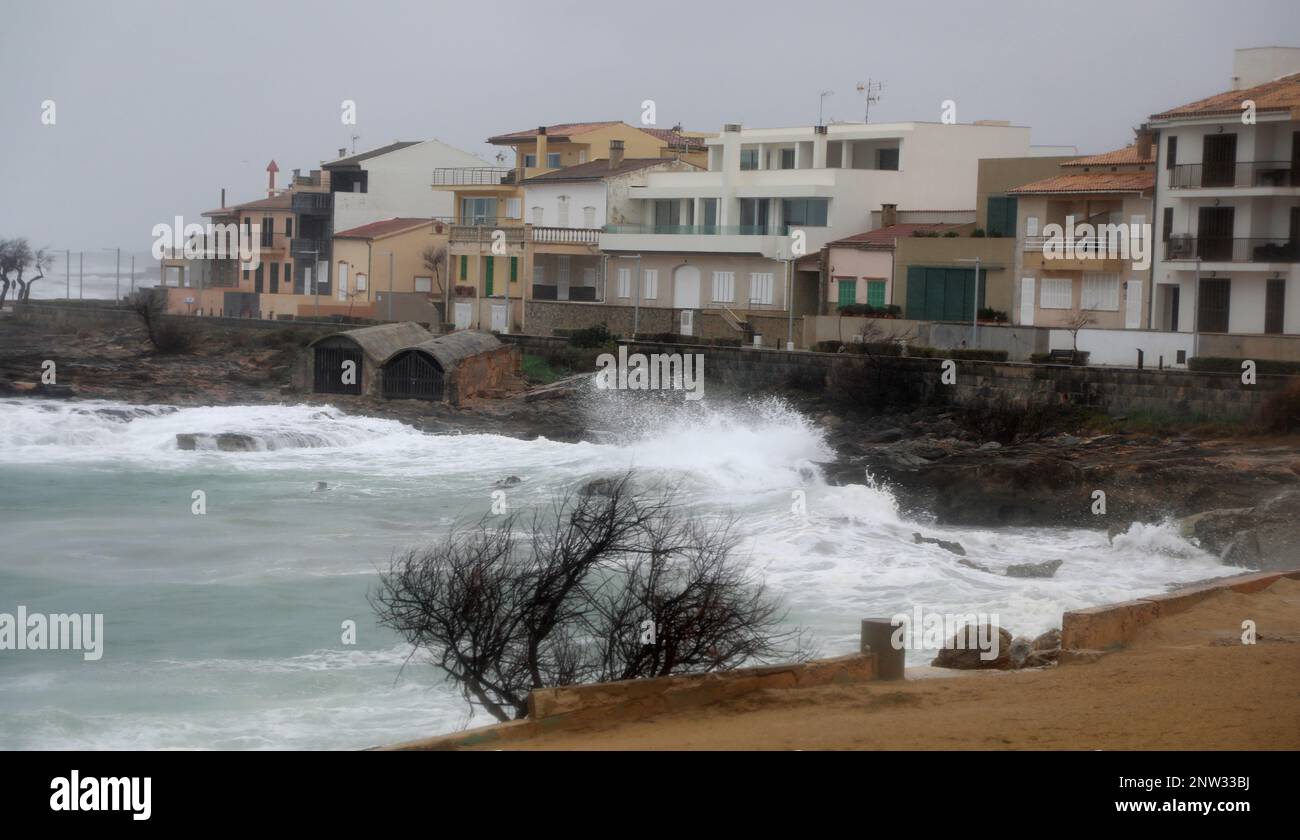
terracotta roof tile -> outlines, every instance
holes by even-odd
[[[919,232],[934,232],[941,233],[963,227],[960,223],[901,223],[846,237],[829,243],[829,247],[847,247],[893,249],[897,239],[910,237]]]
[[[1009,190],[1007,194],[1078,193],[1138,193],[1154,189],[1155,177],[1153,172],[1133,172],[1086,172],[1060,175],[1034,182]]]
[[[644,127],[638,127],[642,131],[667,143],[670,148],[679,149],[685,149],[691,151],[703,151],[708,148],[702,138],[685,135],[671,129],[663,129]]]
[[[432,226],[433,220],[426,218],[406,218],[399,217],[370,223],[335,233],[334,238],[347,238],[372,239],[424,226]]]
[[[1184,117],[1209,116],[1224,114],[1239,115],[1242,111],[1242,102],[1247,99],[1254,100],[1257,112],[1278,111],[1291,111],[1300,109],[1300,72],[1245,89],[1223,92],[1152,116],[1151,120],[1163,120]]]
[[[1122,149],[1062,162],[1061,167],[1089,166],[1153,164],[1155,160],[1154,143],[1147,157],[1139,157],[1137,145],[1133,144]]]

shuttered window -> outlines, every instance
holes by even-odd
[[[491,256],[484,259],[485,269],[485,290],[484,292],[485,296],[492,296],[494,292],[494,260]]]
[[[1044,309],[1071,309],[1073,304],[1072,298],[1073,286],[1072,280],[1067,278],[1043,278],[1041,282],[1040,307]]]
[[[715,271],[712,275],[712,302],[730,303],[735,301],[734,278],[734,272],[727,272]]]
[[[750,273],[750,304],[769,305],[773,303],[774,273]]]
[[[989,196],[987,206],[987,233],[991,236],[1014,236],[1016,229],[1017,201],[1016,197],[1000,196]]]
[[[877,307],[881,307],[885,306],[885,280],[867,280],[867,304]]]
[[[644,271],[644,279],[643,298],[651,300],[657,299],[658,270],[653,269],[649,269]]]
[[[842,307],[856,303],[856,280],[847,278],[837,278],[838,292],[838,305]]]
[[[618,297],[626,299],[631,297],[631,269],[627,268],[618,268],[617,281]]]
[[[1083,274],[1080,308],[1086,310],[1119,311],[1119,290],[1120,282],[1117,274],[1090,273]]]

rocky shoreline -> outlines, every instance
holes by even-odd
[[[1095,528],[1121,534],[1133,523],[1182,520],[1185,534],[1231,563],[1268,570],[1300,566],[1300,545],[1293,524],[1300,513],[1300,441],[1293,437],[1156,435],[1122,428],[1099,435],[1049,429],[1003,443],[984,439],[956,414],[933,408],[874,416],[816,393],[784,391],[781,396],[822,426],[837,457],[822,467],[831,483],[876,482],[890,489],[908,516],[940,525]],[[590,427],[585,390],[573,379],[460,407],[414,401],[379,401],[361,397],[319,397],[290,389],[289,368],[305,342],[291,329],[227,341],[205,338],[190,354],[166,356],[149,351],[141,330],[122,326],[67,332],[0,317],[0,395],[114,400],[137,404],[212,405],[301,402],[332,404],[345,411],[402,421],[429,433],[489,433],[529,439],[541,436],[560,441],[602,440],[604,431]],[[42,363],[49,358],[57,362],[57,383],[41,384]],[[1104,513],[1097,512],[1098,491],[1104,494]]]

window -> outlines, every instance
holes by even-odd
[[[525,168],[534,168],[536,165],[536,154],[525,154],[524,159],[524,164]]]
[[[885,307],[885,302],[886,282],[882,279],[870,279],[866,281],[867,283],[867,304],[877,307]]]
[[[558,283],[568,285],[570,277],[570,257],[567,255],[557,255],[558,273]]]
[[[750,304],[771,305],[773,300],[774,273],[768,272],[764,273],[750,273]]]
[[[828,199],[811,198],[813,199],[784,199],[782,203],[783,208],[784,224],[791,226],[827,226],[827,217]]]
[[[506,218],[517,219],[522,217],[522,199],[518,198],[506,198]]]
[[[596,269],[594,268],[588,267],[583,269],[583,287],[594,288],[596,284]]]
[[[1267,282],[1265,306],[1265,317],[1264,330],[1265,334],[1282,334],[1284,325],[1284,311],[1286,284],[1286,278],[1270,278]]]
[[[748,149],[742,149],[740,153],[740,168],[742,171],[757,170],[759,162],[759,149],[750,148]]]
[[[899,168],[899,148],[886,148],[877,150],[877,168],[881,170],[892,170],[897,171]]]
[[[1119,307],[1119,292],[1120,282],[1117,274],[1088,273],[1083,274],[1080,305],[1080,309],[1089,310],[1118,311]]]
[[[367,290],[367,275],[363,273],[358,273],[355,279],[356,291],[361,292]]]
[[[460,264],[459,279],[462,281],[468,281],[468,260],[467,255],[460,255]]]
[[[746,232],[763,234],[768,232],[768,219],[769,199],[753,199],[741,198],[740,203],[740,224],[742,228],[742,233]]]
[[[578,163],[583,164],[587,162],[587,149],[581,149],[578,153]]]
[[[1229,330],[1230,298],[1231,280],[1222,278],[1206,278],[1201,281],[1197,330],[1205,332],[1227,333]]]
[[[518,282],[518,257],[510,257],[509,279],[512,284]]]
[[[734,302],[734,272],[715,271],[712,275],[712,302],[729,303]]]
[[[262,228],[260,236],[262,247],[272,247],[274,231],[274,218],[269,216],[262,219]]]
[[[1071,309],[1073,304],[1073,284],[1070,278],[1043,278],[1041,282],[1040,307],[1044,309]]]
[[[255,270],[255,292],[260,293],[264,292],[263,285],[263,265],[259,264]]]
[[[595,227],[595,218],[596,208],[591,206],[583,207],[584,227],[590,229]]]
[[[1166,162],[1166,169],[1172,169],[1176,166],[1177,156],[1177,136],[1171,135],[1167,139]]]
[[[644,271],[643,292],[643,298],[651,300],[657,299],[658,270],[652,269],[648,269]]]
[[[418,276],[414,278],[414,291],[418,293],[432,293],[432,278],[427,276]]]
[[[535,206],[531,208],[532,220],[532,224],[535,226],[542,226],[544,218],[544,209],[540,206]]]
[[[678,201],[673,199],[656,199],[653,204],[654,214],[654,225],[658,227],[673,227],[680,224],[679,217],[680,207]]]
[[[464,197],[461,204],[461,222],[468,224],[490,224],[494,222],[497,216],[497,199],[490,197]]]
[[[490,256],[484,258],[484,295],[490,297],[494,295],[494,258]]]
[[[285,219],[285,230],[284,234],[286,238],[293,238],[293,217],[289,217]]]
[[[707,227],[712,227],[717,225],[717,219],[718,199],[714,198],[706,198],[701,200],[701,205],[703,218],[700,223]]]
[[[795,149],[780,149],[780,169],[795,169]]]
[[[989,196],[987,203],[986,231],[988,235],[998,237],[1015,235],[1017,210],[1017,198],[1006,196]]]
[[[1169,242],[1173,223],[1173,207],[1163,208],[1162,219],[1162,229],[1161,238],[1162,242]]]
[[[626,299],[631,297],[631,269],[627,268],[619,268],[617,272],[617,297]]]
[[[547,153],[547,166],[550,168],[559,168],[562,166],[561,159],[561,153]]]
[[[338,268],[337,274],[338,280],[338,299],[346,302],[347,296],[348,263],[340,262]]]
[[[279,283],[280,263],[270,263],[270,293],[278,293]]]
[[[544,285],[545,281],[545,265],[540,263],[535,263],[533,271],[533,283],[536,285]]]
[[[559,227],[569,227],[569,204],[567,196],[560,196],[558,200],[557,209],[557,223]]]
[[[841,307],[856,303],[856,279],[848,278],[837,278],[838,293],[837,304]]]

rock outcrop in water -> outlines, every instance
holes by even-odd
[[[194,433],[177,433],[176,440],[178,449],[188,451],[214,449],[221,451],[257,451],[259,448],[257,439],[248,434],[225,432],[216,434]]]
[[[1197,540],[1201,547],[1219,556],[1227,563],[1268,571],[1292,569],[1300,566],[1300,490],[1290,488],[1255,506],[1210,510],[1187,517],[1180,523],[1183,535]]]
[[[971,624],[960,629],[931,662],[932,666],[962,670],[995,669],[1002,670],[1010,667],[1013,636],[1007,629],[982,623],[977,628]],[[985,659],[985,652],[979,648],[978,641],[986,639],[992,640],[992,630],[997,632],[998,642],[996,656]]]

